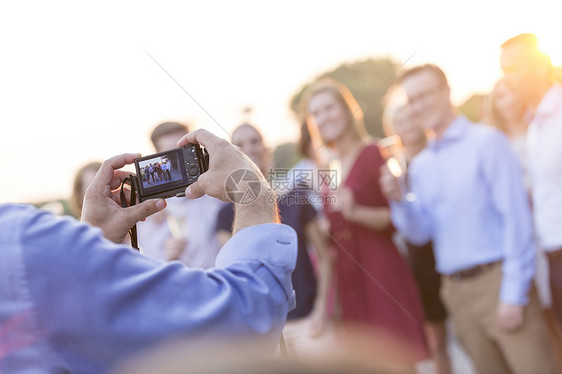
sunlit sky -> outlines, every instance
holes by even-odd
[[[370,57],[390,56],[400,63],[407,60],[407,66],[428,62],[439,64],[449,76],[454,103],[460,103],[474,92],[487,92],[500,75],[498,57],[500,43],[521,32],[534,32],[557,65],[562,65],[562,27],[560,7],[555,1],[537,0],[530,2],[498,1],[348,1],[317,1],[93,2],[21,1],[0,3],[0,121],[2,130],[0,140],[1,179],[0,202],[33,202],[69,196],[74,172],[87,162],[126,152],[153,153],[148,137],[152,127],[165,120],[188,121],[193,128],[203,127],[224,138],[242,119],[242,107],[253,106],[252,121],[262,128],[270,146],[297,139],[298,126],[287,105],[295,91],[321,73],[342,63]],[[179,87],[150,56],[154,58],[183,88]]]

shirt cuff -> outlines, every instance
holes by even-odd
[[[228,240],[222,248],[216,260],[215,264],[217,268],[224,268],[234,263],[242,261],[253,261],[260,262],[269,269],[283,289],[289,303],[289,311],[295,306],[295,296],[291,281],[291,276],[296,265],[298,240],[295,230],[286,225],[282,224],[269,223],[265,224],[250,226],[239,231]]]
[[[392,224],[404,235],[410,231],[407,229],[409,219],[408,214],[408,202],[403,199],[399,202],[395,201],[391,201],[389,202],[391,217]]]
[[[502,279],[500,293],[500,302],[510,305],[527,305],[529,301],[528,293],[529,291],[529,287],[525,287],[518,281],[506,279],[505,274]]]

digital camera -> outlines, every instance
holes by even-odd
[[[201,174],[208,170],[209,156],[205,149],[196,144],[189,144],[183,147],[170,150],[135,159],[137,187],[140,202],[150,199],[160,198],[179,197],[185,196],[185,191],[186,187],[195,182]]]

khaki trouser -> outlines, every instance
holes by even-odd
[[[457,337],[472,359],[478,374],[501,374],[505,373],[530,374],[556,373],[555,363],[549,339],[537,295],[534,289],[530,292],[529,303],[525,308],[523,325],[513,332],[502,331],[497,325],[496,318],[496,310],[498,306],[500,286],[502,276],[501,264],[472,277],[458,281],[443,277],[442,290],[442,297],[450,315]]]

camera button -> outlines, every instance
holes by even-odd
[[[191,176],[196,176],[199,172],[199,168],[197,166],[193,165],[192,165],[188,167],[187,173]]]

